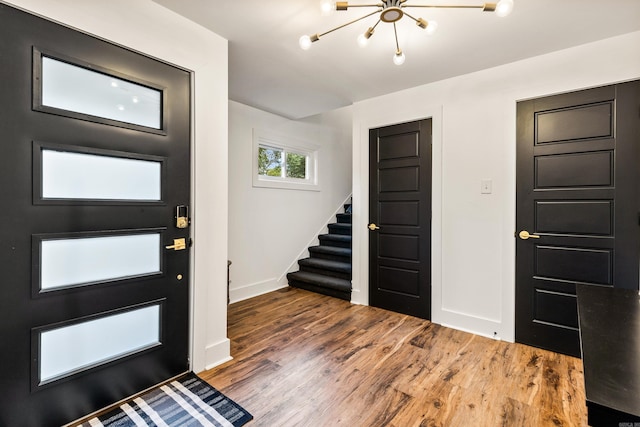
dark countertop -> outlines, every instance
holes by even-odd
[[[587,404],[592,403],[640,417],[640,298],[638,291],[590,285],[577,285],[577,296]]]

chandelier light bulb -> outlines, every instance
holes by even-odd
[[[364,34],[360,34],[357,39],[357,42],[359,46],[364,48],[365,47],[368,45],[369,41],[369,40]]]
[[[428,35],[431,35],[435,33],[438,27],[438,22],[436,21],[428,21],[428,24],[425,30]]]
[[[496,15],[500,17],[504,17],[508,15],[512,12],[514,5],[513,0],[501,0],[497,3],[496,8],[496,12],[495,10]]]
[[[332,12],[336,10],[336,5],[334,1],[328,0],[322,0],[320,4],[321,12],[322,16],[327,16],[332,14]]]
[[[311,48],[312,42],[310,36],[306,35],[304,35],[300,37],[299,42],[300,47],[304,50],[307,50]]]
[[[400,50],[398,50],[395,54],[393,58],[393,60],[394,64],[398,65],[398,66],[403,64],[404,63],[406,58],[405,57],[404,53]]]

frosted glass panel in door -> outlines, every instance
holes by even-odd
[[[52,290],[86,284],[117,280],[125,278],[151,275],[160,273],[160,233],[123,235],[115,236],[43,240],[40,244],[40,290]]]
[[[161,103],[162,91],[111,76],[44,56],[42,60],[42,105],[69,111],[138,125],[157,129],[161,128],[162,118]]]
[[[100,318],[86,321],[46,331],[40,333],[40,381],[45,382],[99,365],[151,347],[160,343],[160,304],[150,306]]]
[[[42,198],[47,199],[104,200],[141,201],[159,201],[161,197],[161,162],[90,154],[42,149]]]

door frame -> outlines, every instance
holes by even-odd
[[[227,272],[227,234],[219,231],[218,223],[227,224],[228,210],[215,207],[228,205],[227,183],[228,97],[228,46],[226,40],[212,33],[204,31],[169,13],[160,4],[117,1],[106,4],[79,4],[70,0],[59,2],[35,2],[31,0],[1,0],[6,4],[123,47],[191,72],[191,198],[192,236],[194,240],[190,264],[190,367],[196,372],[230,360],[230,343],[227,337],[226,319],[227,307],[226,290]],[[179,37],[167,34],[158,23],[177,28]],[[196,48],[186,41],[195,36],[203,43]],[[119,7],[125,7],[132,12],[122,16],[118,15]],[[198,98],[197,88],[207,88],[207,93]],[[138,15],[157,18],[144,21],[137,20]],[[204,47],[213,54],[202,55]],[[98,20],[87,19],[87,16],[100,16]],[[149,36],[140,39],[141,31]],[[196,262],[201,259],[208,262]]]
[[[376,117],[369,118],[353,127],[353,175],[352,252],[352,303],[369,305],[369,231],[367,227],[369,223],[369,130],[397,124],[428,119],[432,119],[432,192],[431,203],[432,207],[431,228],[431,283],[432,287],[431,304],[431,322],[442,324],[447,323],[442,305],[442,125],[443,109],[441,105],[425,105],[418,110],[412,109],[394,111],[388,110]]]

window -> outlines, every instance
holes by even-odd
[[[165,93],[162,87],[97,65],[61,55],[43,52],[34,48],[33,59],[34,110],[85,120],[159,134],[166,134],[164,122],[163,107]]]
[[[254,156],[253,179],[253,187],[263,187],[319,191],[317,172],[317,157],[318,147],[313,145],[282,136],[268,135],[263,132],[254,130],[253,152]]]

